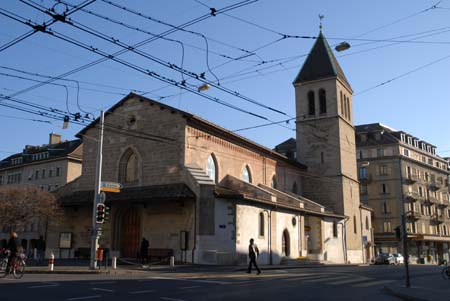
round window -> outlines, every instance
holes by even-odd
[[[127,125],[129,126],[133,126],[136,122],[136,117],[133,115],[129,115],[127,119]]]
[[[297,221],[295,216],[294,218],[293,216],[292,221],[292,225],[295,226],[296,226]]]

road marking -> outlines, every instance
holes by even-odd
[[[49,283],[51,284],[40,285],[28,287],[30,289],[40,288],[55,287],[59,286],[59,284],[57,283]]]
[[[230,282],[219,281],[211,280],[202,280],[194,279],[178,278],[160,277],[147,277],[148,279],[161,280],[165,280],[182,281],[193,282],[204,283],[219,284],[223,285],[230,284]]]
[[[79,297],[66,299],[66,301],[79,300],[91,299],[95,298],[99,298],[102,296],[100,295],[95,295],[91,296]]]
[[[154,290],[144,290],[142,291],[134,291],[129,293],[132,294],[138,294],[149,293],[153,293],[156,291]]]
[[[198,288],[202,286],[189,286],[187,287],[181,287],[178,289],[189,289]]]
[[[396,280],[377,280],[375,281],[365,282],[363,283],[352,285],[352,287],[367,287],[382,284],[394,282]]]
[[[97,291],[103,291],[113,293],[114,291],[114,290],[99,288],[92,288],[92,290]]]
[[[335,277],[326,277],[311,279],[307,279],[302,282],[308,283],[323,282],[335,280],[340,280],[347,279],[347,276],[339,276]],[[327,284],[326,282],[325,284]]]
[[[285,281],[301,281],[307,279],[311,279],[322,278],[325,276],[321,275],[308,275],[304,276],[297,276],[282,280]]]
[[[327,283],[329,285],[339,285],[352,283],[364,281],[369,280],[372,278],[362,277],[357,277],[359,278],[355,278],[339,281],[338,281]]]
[[[160,299],[162,300],[177,301],[186,301],[181,299],[176,299],[172,298],[161,297]]]
[[[117,282],[115,281],[105,281],[101,282],[92,282],[89,284],[94,285],[108,284],[112,284]]]

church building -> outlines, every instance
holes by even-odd
[[[106,203],[111,209],[110,220],[103,225],[100,246],[109,250],[110,254],[125,258],[135,258],[142,238],[149,240],[150,248],[171,250],[177,261],[204,264],[243,264],[247,263],[249,239],[253,238],[258,246],[261,254],[258,260],[260,264],[275,264],[300,258],[336,263],[358,263],[370,261],[373,256],[372,241],[371,209],[360,204],[355,149],[355,136],[352,113],[352,89],[321,32],[295,81],[297,126],[296,152],[288,154],[265,147],[202,118],[136,94],[131,93],[105,112],[103,151],[102,180],[121,183],[123,187],[119,193],[106,193]],[[47,238],[49,251],[60,257],[71,257],[90,247],[95,176],[99,130],[98,119],[77,134],[83,141],[83,163],[81,176],[58,190],[56,195],[64,207],[65,219],[63,224],[49,229]],[[70,233],[70,243],[62,250],[59,245],[61,233]]]

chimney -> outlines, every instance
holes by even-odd
[[[52,132],[52,133],[49,134],[49,143],[50,145],[55,144],[57,144],[61,142],[61,135],[56,134]]]

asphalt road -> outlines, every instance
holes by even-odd
[[[63,300],[67,301],[84,300],[159,300],[177,301],[200,300],[360,300],[368,301],[375,300],[398,300],[397,298],[387,295],[382,289],[384,285],[401,285],[404,281],[403,267],[387,266],[371,266],[369,267],[324,267],[271,270],[263,270],[262,275],[250,274],[240,271],[207,269],[150,271],[132,275],[111,276],[107,275],[63,275],[27,274],[20,281],[10,278],[0,279],[0,292],[1,300]],[[418,282],[422,285],[440,285],[445,286],[450,284],[439,277],[440,267],[420,267],[414,266],[411,271],[413,285]]]

